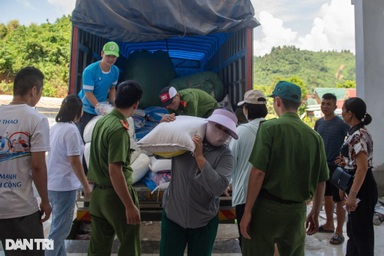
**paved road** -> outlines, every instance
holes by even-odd
[[[55,122],[55,118],[61,105],[63,98],[42,97],[36,106],[37,111],[42,114],[46,115],[49,121],[50,126],[52,126]],[[12,100],[13,96],[11,95],[0,95],[0,105],[2,105],[9,104]]]
[[[42,97],[41,98],[37,105],[35,106],[38,108],[46,109],[50,110],[50,109],[54,110],[55,109],[59,109],[62,102],[63,98],[62,98]],[[0,104],[7,104],[12,101],[13,96],[11,95],[0,95]]]

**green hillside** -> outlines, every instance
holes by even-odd
[[[254,84],[258,86],[263,85],[269,85],[274,84],[276,80],[283,78],[299,77],[306,85],[309,91],[317,87],[336,87],[341,84],[345,84],[355,80],[355,56],[349,51],[337,52],[333,51],[325,52],[314,52],[305,50],[301,50],[293,46],[285,46],[283,47],[274,47],[270,53],[262,57],[254,57]]]

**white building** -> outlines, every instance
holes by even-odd
[[[384,0],[352,0],[355,10],[355,29],[356,51],[356,82],[357,96],[365,100],[369,114],[372,116],[373,120],[371,124],[367,126],[372,134],[374,143],[374,154],[373,158],[374,172],[379,189],[379,195],[384,196],[384,103],[384,19]]]

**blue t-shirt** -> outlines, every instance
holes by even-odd
[[[348,131],[350,127],[339,117],[336,116],[332,119],[327,121],[322,118],[316,121],[314,129],[320,134],[323,139],[325,148],[327,161],[330,166],[337,166],[334,162],[336,158],[340,153],[340,149],[344,141]]]
[[[83,103],[83,110],[88,113],[92,114],[96,114],[95,110],[93,106],[89,101],[86,96],[85,92],[92,92],[98,101],[99,102],[104,102],[107,98],[108,92],[111,87],[116,86],[118,81],[119,75],[119,70],[114,64],[111,68],[109,72],[103,72],[100,66],[100,61],[96,61],[98,62],[93,63],[86,67],[83,72],[82,79],[83,83],[82,88],[78,95]]]

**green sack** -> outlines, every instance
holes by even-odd
[[[161,102],[159,96],[161,89],[169,84],[177,75],[170,57],[167,52],[159,50],[153,53],[145,50],[132,52],[129,57],[125,65],[124,76],[125,80],[135,80],[142,86],[144,93],[139,105],[140,108],[146,108],[152,106],[161,106]]]
[[[177,78],[171,81],[169,85],[174,87],[178,90],[189,88],[195,88],[200,89],[205,91],[215,98],[217,101],[221,101],[224,96],[224,90],[222,82],[219,77],[217,73],[208,71],[206,72],[202,72],[190,75]]]

